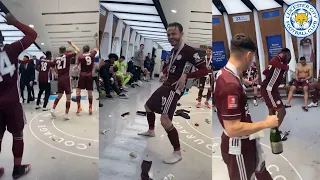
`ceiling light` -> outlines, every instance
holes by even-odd
[[[174,13],[177,13],[177,10],[170,10]]]
[[[44,43],[41,43],[41,45],[44,45]]]
[[[34,25],[30,24],[29,27],[34,28]]]

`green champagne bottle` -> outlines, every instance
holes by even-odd
[[[281,138],[281,136],[280,132],[278,128],[271,128],[270,134],[270,138],[272,153],[275,154],[281,154],[283,151],[283,146]]]

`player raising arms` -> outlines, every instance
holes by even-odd
[[[0,30],[0,49],[1,47],[0,56],[1,56],[0,61],[0,153],[1,151],[1,147],[2,139],[6,130],[6,129],[11,133],[13,137],[13,141],[12,150],[14,158],[14,166],[12,175],[15,180],[26,174],[30,171],[31,166],[29,164],[23,165],[21,164],[24,150],[23,129],[26,121],[22,106],[20,100],[20,93],[17,85],[19,77],[18,76],[18,58],[19,54],[29,47],[37,38],[37,33],[33,29],[28,26],[23,24],[15,19],[13,15],[9,13],[5,17],[7,25],[13,25],[25,34],[23,38],[11,44],[3,45],[4,38]],[[0,178],[4,173],[4,168],[0,168]]]
[[[147,118],[149,126],[149,130],[145,132],[139,133],[139,135],[154,137],[155,135],[154,129],[155,127],[155,113],[161,114],[160,120],[163,127],[166,131],[169,139],[172,145],[174,150],[173,154],[164,160],[164,163],[168,164],[172,164],[176,163],[182,159],[181,155],[179,137],[178,133],[176,129],[172,123],[173,117],[178,101],[184,93],[185,89],[186,82],[188,78],[197,78],[205,76],[208,74],[206,63],[199,56],[199,55],[195,49],[183,43],[182,39],[183,33],[183,28],[181,24],[175,22],[168,25],[167,36],[168,34],[168,40],[173,47],[174,47],[171,54],[167,68],[165,68],[163,72],[167,72],[168,79],[154,92],[146,103],[145,107],[147,114]],[[198,70],[192,73],[191,71],[194,65]]]
[[[76,90],[76,98],[78,107],[77,112],[78,115],[82,110],[80,102],[81,100],[81,90],[85,88],[88,92],[89,108],[89,114],[92,115],[92,105],[93,97],[92,93],[93,89],[93,76],[92,76],[94,69],[94,63],[95,55],[97,54],[98,48],[96,48],[91,52],[90,53],[90,48],[88,45],[84,45],[86,46],[83,46],[83,54],[78,57],[78,60],[76,64],[73,69],[74,71],[78,71],[79,70],[79,66],[81,67],[79,80],[77,89]]]
[[[80,52],[79,48],[71,41],[68,41],[68,45],[69,44],[73,47],[74,51],[75,52],[69,53],[66,52],[66,47],[60,47],[59,50],[60,56],[55,58],[54,63],[55,61],[56,67],[57,72],[58,70],[58,95],[54,102],[53,108],[51,111],[52,117],[56,117],[55,109],[59,101],[64,93],[66,94],[66,99],[67,97],[66,103],[65,118],[66,120],[70,120],[70,118],[68,114],[69,112],[71,100],[71,96],[72,92],[71,89],[70,74],[69,76],[70,70],[71,58],[73,57]]]
[[[43,92],[45,92],[45,95],[44,102],[42,110],[44,111],[48,111],[49,110],[47,107],[47,106],[51,91],[50,77],[51,73],[55,73],[53,69],[51,68],[54,68],[55,64],[52,60],[52,53],[49,51],[46,52],[46,58],[42,57],[37,65],[37,67],[36,68],[39,73],[39,89],[38,98],[36,104],[36,109],[40,109],[40,102]]]

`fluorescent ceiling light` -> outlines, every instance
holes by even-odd
[[[2,31],[2,35],[5,36],[17,36],[22,37],[20,36],[25,36],[24,33],[23,33],[20,31]]]
[[[29,27],[34,28],[34,25],[30,24]]]
[[[24,36],[18,37],[8,37],[4,36],[4,41],[17,41],[22,39],[23,37]]]
[[[223,15],[221,13],[213,3],[212,4],[212,15]]]
[[[166,29],[156,28],[140,27],[138,26],[130,26],[132,29],[137,30],[147,31],[156,32],[165,32],[166,33],[167,32]]]
[[[147,14],[151,14],[158,15],[158,13],[155,7],[156,6],[142,5],[137,5],[127,4],[109,3],[101,3],[102,7],[103,6],[110,11],[118,12],[133,13]]]
[[[255,6],[258,11],[266,10],[275,8],[279,8],[282,6],[273,0],[250,0],[254,6]]]
[[[147,21],[152,22],[162,22],[160,18],[160,16],[150,15],[140,15],[136,14],[120,13],[114,13],[114,15],[120,19],[127,20],[135,20],[149,22]]]
[[[288,5],[290,5],[296,2],[303,1],[309,1],[307,0],[282,0]]]
[[[177,13],[177,10],[171,10],[171,12],[176,13]]]
[[[151,38],[165,39],[166,39],[168,38],[163,36],[149,35],[141,35],[142,37]]]
[[[41,43],[41,45],[44,45],[44,43]]]
[[[225,8],[228,14],[236,14],[240,13],[251,12],[251,10],[240,0],[221,0],[221,1]],[[264,1],[266,0],[262,0]]]
[[[142,31],[138,31],[136,32],[140,34],[153,35],[158,35],[167,37],[167,33],[161,32],[156,32]]]
[[[15,30],[13,31],[18,30],[16,27],[10,25],[4,24],[0,24],[0,30]],[[1,17],[1,16],[0,15],[0,17]]]
[[[124,23],[131,26],[138,26],[151,27],[155,27],[164,28],[164,27],[163,23],[153,23],[145,22],[133,21],[125,20]]]
[[[123,2],[138,3],[149,4],[153,4],[153,1],[151,0],[101,0],[99,1],[103,1],[106,2],[104,1],[110,2],[108,1],[117,2]]]

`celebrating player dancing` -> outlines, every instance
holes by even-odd
[[[47,106],[51,91],[50,76],[53,73],[55,73],[53,68],[54,68],[55,65],[53,61],[52,60],[52,53],[49,51],[46,52],[46,58],[42,57],[37,65],[37,67],[36,68],[39,73],[39,89],[38,98],[36,104],[36,109],[40,109],[40,102],[43,92],[45,92],[45,95],[44,102],[42,110],[44,111],[48,111],[48,110]]]
[[[1,56],[0,61],[0,153],[1,149],[2,139],[6,130],[6,129],[11,133],[13,137],[13,141],[12,150],[14,158],[14,166],[12,175],[15,180],[26,174],[30,171],[31,166],[29,164],[23,165],[21,163],[24,150],[23,129],[26,121],[22,106],[20,100],[20,93],[17,85],[18,83],[18,55],[26,49],[35,41],[37,37],[37,33],[33,29],[28,26],[23,24],[18,21],[9,13],[5,17],[7,25],[12,25],[24,33],[25,35],[22,39],[10,44],[3,45],[4,39],[0,30],[0,49],[1,47],[0,56]],[[4,173],[4,168],[0,168],[0,178]]]
[[[256,51],[256,46],[251,37],[241,34],[237,34],[232,38],[231,43],[230,58],[226,66],[217,73],[214,97],[217,110],[217,114],[220,122],[224,130],[221,137],[221,151],[223,159],[227,166],[230,180],[249,180],[253,179],[262,180],[272,180],[271,176],[265,167],[265,162],[263,156],[263,152],[259,140],[260,135],[259,131],[268,128],[277,127],[279,122],[277,116],[267,116],[265,121],[253,123],[251,119],[247,102],[247,97],[241,82],[240,77],[242,73],[250,68]]]
[[[54,63],[55,61],[56,67],[57,72],[58,70],[58,95],[54,102],[53,108],[51,111],[52,117],[56,118],[56,115],[55,110],[58,103],[64,93],[66,94],[66,103],[65,118],[66,120],[70,120],[70,118],[68,114],[69,112],[71,100],[71,96],[72,92],[71,90],[70,75],[69,76],[70,70],[71,58],[73,57],[80,52],[79,48],[75,45],[74,45],[72,41],[68,41],[69,44],[74,48],[74,52],[68,53],[66,51],[66,47],[60,47],[59,50],[60,56],[55,58]]]
[[[206,62],[206,66],[208,69],[209,73],[208,75],[204,77],[200,77],[199,80],[199,87],[198,98],[198,102],[196,107],[199,108],[201,107],[201,104],[203,93],[207,78],[209,78],[210,88],[209,86],[208,91],[206,97],[205,106],[209,108],[211,108],[211,106],[209,102],[210,99],[212,94],[213,80],[212,67],[212,51],[209,47],[206,51],[205,62]]]
[[[168,34],[168,40],[173,47],[174,47],[171,54],[171,58],[167,58],[169,59],[168,66],[164,69],[163,74],[166,74],[168,77],[161,87],[160,87],[154,92],[146,103],[145,107],[147,114],[147,118],[149,126],[149,130],[145,132],[138,134],[141,135],[153,137],[155,136],[154,127],[155,129],[155,113],[161,114],[161,119],[160,117],[161,124],[166,131],[169,139],[174,149],[173,154],[164,160],[164,163],[170,164],[174,164],[182,159],[180,149],[180,145],[178,133],[176,129],[172,123],[173,115],[177,106],[177,102],[181,97],[184,93],[185,89],[186,81],[189,78],[197,78],[205,76],[209,73],[208,72],[205,62],[199,57],[199,55],[195,49],[183,43],[182,39],[183,33],[183,28],[181,24],[175,22],[168,25],[167,36]],[[191,72],[193,66],[195,66],[198,70],[194,72]]]
[[[95,56],[97,53],[98,49],[96,47],[91,53],[90,51],[90,47],[86,44],[83,48],[83,54],[78,57],[78,60],[73,70],[78,71],[80,65],[80,75],[77,89],[76,90],[76,98],[78,107],[77,112],[78,115],[82,110],[80,102],[81,102],[81,90],[85,88],[88,92],[89,108],[89,114],[92,115],[92,107],[93,97],[92,93],[93,89],[93,76],[92,76],[94,69],[94,60]]]

